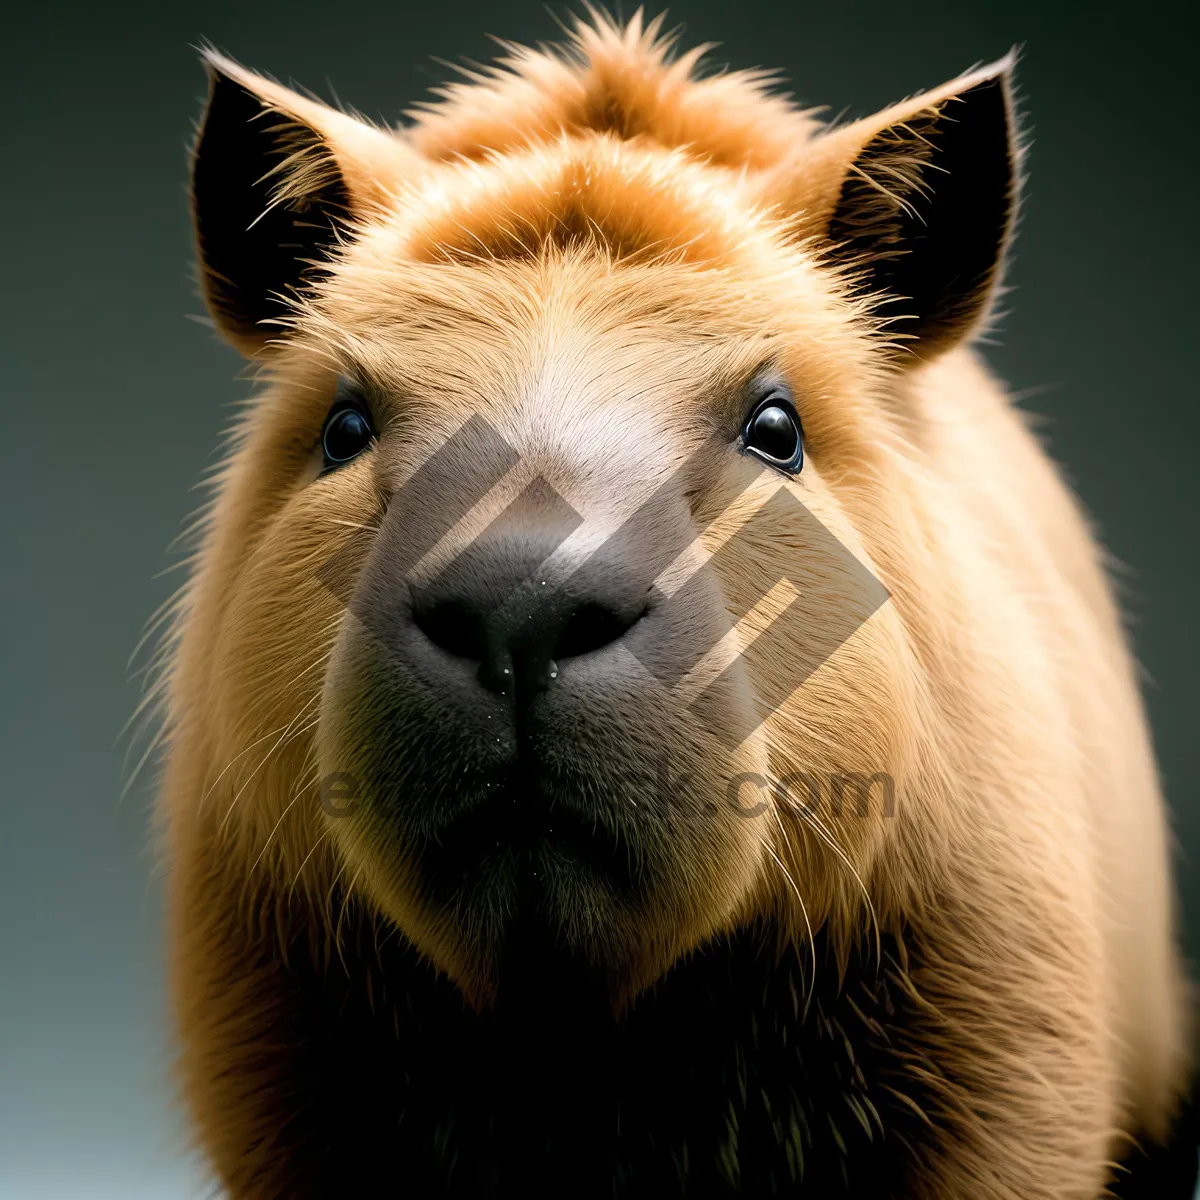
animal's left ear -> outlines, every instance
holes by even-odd
[[[874,298],[874,311],[885,321],[885,332],[901,346],[901,360],[926,359],[965,338],[985,320],[998,282],[1015,217],[1019,172],[1011,91],[1012,55],[871,117],[818,136],[774,182],[772,197],[794,216],[799,234],[817,237],[830,257],[851,272],[861,292]]]

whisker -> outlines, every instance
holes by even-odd
[[[198,811],[202,810],[204,804],[225,775],[239,760],[261,743],[286,731],[289,726],[285,725],[269,732],[252,742],[241,750],[231,759],[201,796]]]
[[[319,693],[314,694],[283,729],[276,742],[259,761],[233,797],[220,824],[220,829],[224,830],[238,801],[254,779],[275,754],[288,740],[288,734],[296,724],[319,699]]]
[[[250,868],[251,874],[255,871],[270,845],[276,833],[286,817],[307,789],[317,782],[315,775],[311,782],[297,789],[289,802],[284,808]],[[314,721],[296,733],[292,737],[300,736],[309,729],[314,728],[318,721]]]
[[[804,1008],[804,1017],[806,1020],[815,987],[815,978],[817,968],[815,938],[808,912],[799,888],[793,876],[780,858],[766,840],[760,838],[761,844],[778,866],[792,889],[801,908],[812,951],[812,959]]]
[[[346,962],[341,937],[341,927],[350,903],[356,883],[364,868],[360,866],[351,879],[350,883],[345,891],[341,907],[333,933],[334,943],[337,948],[339,957],[344,969],[349,973],[349,968]]]
[[[304,868],[310,860],[318,848],[329,835],[330,831],[327,827],[314,841],[312,846],[300,864],[289,888],[289,900],[293,896]]]
[[[877,912],[872,899],[861,877],[847,854],[818,817],[803,805],[792,805],[794,809],[835,853],[855,880],[866,902],[873,927],[878,971],[882,964],[882,950],[880,929]]]

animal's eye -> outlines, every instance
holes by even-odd
[[[355,390],[344,382],[339,385],[337,396],[324,424],[322,432],[322,447],[325,471],[332,470],[354,459],[368,447],[375,436],[364,400]]]
[[[742,429],[742,442],[745,450],[772,466],[789,474],[796,475],[804,463],[803,433],[799,417],[790,400],[778,392],[774,392],[756,404]]]

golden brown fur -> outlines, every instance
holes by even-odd
[[[262,363],[262,388],[238,425],[171,645],[169,763],[161,807],[183,1087],[202,1144],[233,1197],[259,1196],[275,1133],[238,1068],[272,1040],[273,930],[296,931],[335,967],[343,904],[362,904],[381,936],[397,929],[483,1009],[496,988],[479,943],[418,899],[404,852],[357,823],[329,820],[314,801],[318,778],[352,760],[357,693],[345,613],[318,571],[374,515],[379,475],[401,480],[473,413],[483,414],[567,498],[616,501],[572,447],[609,443],[652,396],[662,455],[644,471],[668,470],[718,416],[702,405],[770,360],[794,386],[810,452],[802,475],[784,485],[885,583],[891,599],[737,750],[702,749],[698,774],[887,771],[897,782],[895,817],[829,813],[820,829],[783,806],[714,826],[706,850],[681,848],[663,893],[632,914],[603,904],[564,916],[568,937],[612,965],[614,1007],[625,1010],[681,956],[717,935],[766,917],[798,944],[822,930],[843,960],[879,926],[920,949],[910,987],[937,1017],[937,1038],[913,1053],[912,1072],[948,1078],[944,1126],[912,1167],[912,1197],[1095,1200],[1130,1138],[1164,1135],[1182,1078],[1184,1034],[1163,812],[1134,676],[1101,558],[1071,495],[966,338],[979,326],[976,312],[908,348],[877,327],[852,272],[823,256],[822,236],[866,141],[890,130],[871,185],[884,222],[922,167],[923,125],[971,84],[972,76],[862,123],[827,132],[746,73],[694,79],[699,52],[678,58],[639,21],[581,26],[569,57],[515,49],[499,70],[452,86],[404,132],[375,129],[218,62],[284,116],[319,131],[278,174],[276,201],[288,205],[318,191],[332,162],[353,199],[353,219],[331,271],[271,330],[223,321],[231,337]],[[312,456],[337,374],[351,369],[393,398],[374,466],[313,483]],[[786,554],[815,626],[837,587],[799,526],[740,541],[738,568],[722,581],[731,602]],[[773,476],[727,509],[718,491],[697,501],[710,550],[779,483]],[[755,691],[796,666],[749,647],[745,664]],[[480,529],[513,493],[489,495],[469,520]]]

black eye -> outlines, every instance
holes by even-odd
[[[800,420],[791,402],[783,396],[774,393],[755,406],[742,431],[742,439],[745,450],[769,464],[792,475],[799,473],[803,463],[803,435]]]
[[[360,396],[344,385],[340,385],[334,404],[325,422],[322,433],[322,445],[325,469],[330,470],[346,463],[355,458],[371,444],[374,434],[364,403]]]

